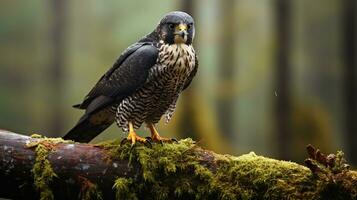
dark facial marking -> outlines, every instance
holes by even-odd
[[[194,21],[192,17],[186,13],[185,12],[177,11],[173,11],[175,12],[171,12],[164,16],[164,17],[160,22],[157,29],[160,36],[160,39],[164,41],[164,43],[170,44],[174,44],[176,40],[176,42],[184,42],[187,44],[192,44],[194,35]],[[180,35],[177,35],[177,27],[181,24],[182,24],[186,26],[186,30],[184,31],[187,33],[181,32],[180,31]],[[182,39],[177,37],[181,37],[186,39],[184,40],[180,40]]]

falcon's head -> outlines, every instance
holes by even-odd
[[[195,33],[194,21],[192,17],[188,14],[184,12],[179,11],[175,11],[167,14],[160,22],[156,30],[159,35],[161,41],[162,40],[164,43],[169,44],[180,44],[184,43],[188,45],[192,44]]]

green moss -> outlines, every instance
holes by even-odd
[[[61,138],[49,138],[36,134],[32,134],[30,138],[34,138],[34,140],[30,140],[26,145],[27,148],[35,148],[36,157],[35,162],[31,171],[32,171],[34,178],[34,184],[35,188],[39,191],[41,200],[50,200],[54,199],[53,193],[50,187],[50,185],[54,178],[58,176],[56,174],[53,170],[51,164],[47,158],[48,155],[55,145],[59,143],[74,143],[70,141],[65,141]]]
[[[174,184],[177,189],[173,192],[179,196],[188,193],[194,192],[194,190],[190,191],[192,187],[187,185],[192,175],[198,179],[203,179],[207,177],[203,172],[210,173],[210,171],[201,166],[195,158],[195,150],[196,146],[191,139],[182,140],[177,144],[154,144],[152,148],[148,148],[142,145],[138,145],[131,149],[130,144],[124,145],[120,147],[107,143],[102,145],[106,147],[114,147],[109,149],[112,159],[129,159],[129,166],[139,165],[143,175],[136,181],[120,178],[115,182],[114,187],[117,192],[117,198],[119,199],[131,197],[130,195],[140,191],[146,191],[153,195],[158,199],[167,199],[171,191],[169,189]],[[187,182],[182,184],[169,178],[178,174],[183,174],[187,171],[192,171],[192,174],[186,174],[186,177],[182,177],[181,181],[187,180]],[[143,195],[136,198],[142,199]],[[129,193],[127,188],[130,188]],[[115,144],[116,142],[111,143]]]
[[[214,168],[209,168],[201,161],[197,159],[204,150],[200,149],[191,139],[185,139],[176,144],[154,144],[152,148],[148,148],[142,145],[138,145],[131,150],[129,144],[121,146],[116,146],[117,142],[101,144],[107,148],[112,159],[129,159],[129,166],[138,167],[141,171],[140,176],[133,178],[118,178],[113,187],[116,191],[118,199],[149,199],[153,197],[156,199],[166,199],[170,198],[183,199],[200,199],[204,198],[215,199],[319,199],[330,199],[332,190],[335,194],[333,197],[340,196],[346,197],[344,190],[338,187],[333,188],[338,184],[329,182],[311,173],[310,169],[292,162],[274,160],[251,153],[236,157],[228,155],[218,155],[213,153],[214,157]],[[354,196],[350,195],[347,199],[354,199]],[[151,194],[149,197],[145,194]]]
[[[347,162],[344,157],[344,153],[342,151],[338,151],[336,155],[336,160],[335,158],[334,166],[331,170],[333,174],[339,173],[349,168],[348,164],[347,163]]]
[[[132,179],[128,178],[130,179],[122,178],[117,178],[113,186],[116,190],[116,195],[117,199],[137,199],[137,198],[134,192],[133,194],[131,190],[133,182]]]
[[[299,191],[304,191],[305,195],[309,189],[308,187],[304,188],[297,188],[303,186],[302,182],[309,182],[312,175],[309,169],[292,162],[279,161],[255,155],[254,152],[237,157],[227,156],[228,160],[224,160],[221,166],[217,171],[214,183],[211,185],[215,188],[218,188],[218,194],[223,198],[227,197],[229,199],[260,199],[265,198],[279,199],[287,197],[293,199],[302,195]],[[222,184],[224,187],[224,183],[236,183],[228,188],[226,187],[222,189]],[[297,195],[293,193],[297,191]]]
[[[36,134],[32,134],[31,137],[37,140],[32,140],[25,145],[29,148],[35,148],[36,156],[35,163],[32,169],[32,171],[34,178],[34,182],[35,188],[39,191],[41,200],[49,200],[54,199],[53,193],[49,185],[50,185],[53,179],[57,176],[53,170],[50,163],[47,158],[50,151],[51,151],[55,144],[62,143],[72,143],[69,141],[65,141],[61,138],[49,138]]]
[[[48,159],[47,158],[50,152],[55,148],[56,144],[63,143],[75,143],[69,140],[64,140],[61,138],[48,138],[37,134],[33,134],[30,136],[36,140],[30,140],[26,145],[27,148],[35,148],[36,156],[35,163],[33,167],[32,171],[34,178],[34,182],[35,188],[39,191],[41,200],[50,200],[54,199],[54,196],[50,186],[54,178],[57,177],[56,173],[54,172]],[[79,195],[80,199],[86,200],[93,199],[102,200],[102,193],[98,189],[98,185],[94,184],[85,178],[80,176],[80,181],[82,185],[81,190]]]
[[[44,136],[42,136],[38,134],[31,134],[33,135],[29,136],[35,140],[30,140],[25,146],[29,148],[38,146],[38,144],[45,144],[48,149],[49,149],[53,148],[51,147],[59,143],[64,143],[68,144],[70,143],[74,143],[73,141],[69,140],[64,140],[61,138],[48,138]]]
[[[34,183],[35,187],[40,193],[40,199],[43,200],[50,200],[54,199],[54,197],[52,191],[49,186],[55,176],[56,178],[57,176],[53,170],[50,163],[47,159],[48,154],[49,150],[44,145],[40,144],[38,144],[35,150],[36,152],[36,156],[35,163],[33,167],[32,172],[34,176]]]
[[[130,144],[110,149],[111,157],[117,159],[129,159],[130,166],[139,165],[142,173],[141,177],[134,181],[130,179],[119,178],[114,185],[117,192],[117,198],[119,199],[131,197],[132,194],[142,194],[146,191],[153,195],[157,199],[168,199],[172,193],[177,197],[182,198],[189,196],[194,196],[198,198],[207,192],[205,187],[199,183],[205,182],[207,183],[211,180],[213,175],[211,171],[198,163],[195,149],[198,148],[191,139],[180,140],[179,144],[154,144],[152,148],[148,148],[144,146],[138,145],[132,149],[130,148]],[[145,199],[145,196],[136,196],[140,199]],[[110,147],[110,144],[105,144],[106,147]],[[175,188],[174,192],[171,188]],[[178,173],[180,176],[176,177]],[[194,184],[196,182],[199,184]]]

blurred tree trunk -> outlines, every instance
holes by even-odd
[[[209,109],[210,107],[197,87],[197,83],[200,72],[205,66],[199,66],[198,72],[196,77],[188,88],[183,92],[182,97],[180,97],[180,105],[177,109],[176,114],[176,123],[170,123],[172,127],[176,127],[175,129],[180,136],[181,137],[189,137],[193,138],[202,142],[205,146],[217,151],[224,152],[231,152],[232,150],[230,146],[226,144],[226,140],[222,139],[221,134],[218,127],[218,123],[215,114]],[[198,1],[190,0],[181,0],[180,3],[181,10],[188,13],[197,21],[197,17],[195,14],[195,2]],[[194,45],[196,49],[198,47],[197,43],[197,39],[194,39]]]
[[[351,155],[357,151],[357,102],[356,71],[356,39],[356,0],[344,0],[343,5],[343,54],[345,62],[345,75],[344,79],[345,97],[345,108],[346,134],[347,134],[346,138],[348,151],[347,151],[350,161],[353,165],[357,165],[357,157]]]
[[[289,62],[290,42],[290,37],[289,26],[291,21],[290,18],[290,1],[282,0],[276,0],[275,5],[276,38],[276,70],[275,68],[276,80],[275,87],[276,87],[275,110],[275,115],[276,138],[278,142],[278,154],[281,159],[289,159],[291,154],[289,150],[291,137],[290,124],[291,113],[290,92],[290,66]]]
[[[197,129],[194,124],[194,111],[193,106],[195,106],[196,105],[191,105],[195,102],[193,98],[194,98],[194,93],[196,89],[192,83],[183,94],[182,103],[183,110],[182,115],[180,118],[179,127],[178,127],[180,135],[181,133],[183,137],[191,137],[195,139],[197,139],[197,135],[194,135],[194,133],[197,133]],[[181,0],[181,10],[189,14],[195,18],[194,11],[194,1],[192,0]]]
[[[50,93],[50,100],[49,105],[51,110],[50,119],[50,123],[49,132],[57,135],[60,134],[63,129],[63,123],[64,115],[62,111],[63,89],[64,77],[65,45],[65,38],[66,20],[67,0],[52,0],[49,2],[52,13],[52,25],[50,35],[51,33],[52,58],[50,62],[50,70],[49,75],[51,83],[49,87]]]
[[[237,36],[236,30],[235,29],[236,25],[235,6],[236,0],[226,0],[224,1],[220,1],[220,6],[221,26],[216,28],[218,32],[219,30],[220,56],[219,54],[218,78],[220,85],[223,85],[225,90],[229,90],[229,86],[234,85],[234,80],[236,69],[234,59],[236,51],[235,50],[235,43]],[[218,99],[218,117],[216,117],[220,120],[220,124],[221,130],[223,135],[229,139],[231,139],[236,135],[233,124],[238,122],[234,122],[234,108],[237,103],[236,99],[233,98],[232,95],[226,95],[224,96],[219,96]],[[223,93],[228,94],[228,91]]]
[[[181,10],[189,14],[194,17],[195,17],[194,14],[194,2],[196,1],[192,0],[181,0],[181,8],[182,8]]]

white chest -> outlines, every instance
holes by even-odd
[[[172,68],[176,70],[183,71],[187,71],[185,72],[190,73],[194,67],[195,63],[195,52],[192,46],[193,45],[179,44],[174,44],[170,45],[166,44],[164,44],[160,47],[159,51],[158,62],[159,63],[165,67]]]

